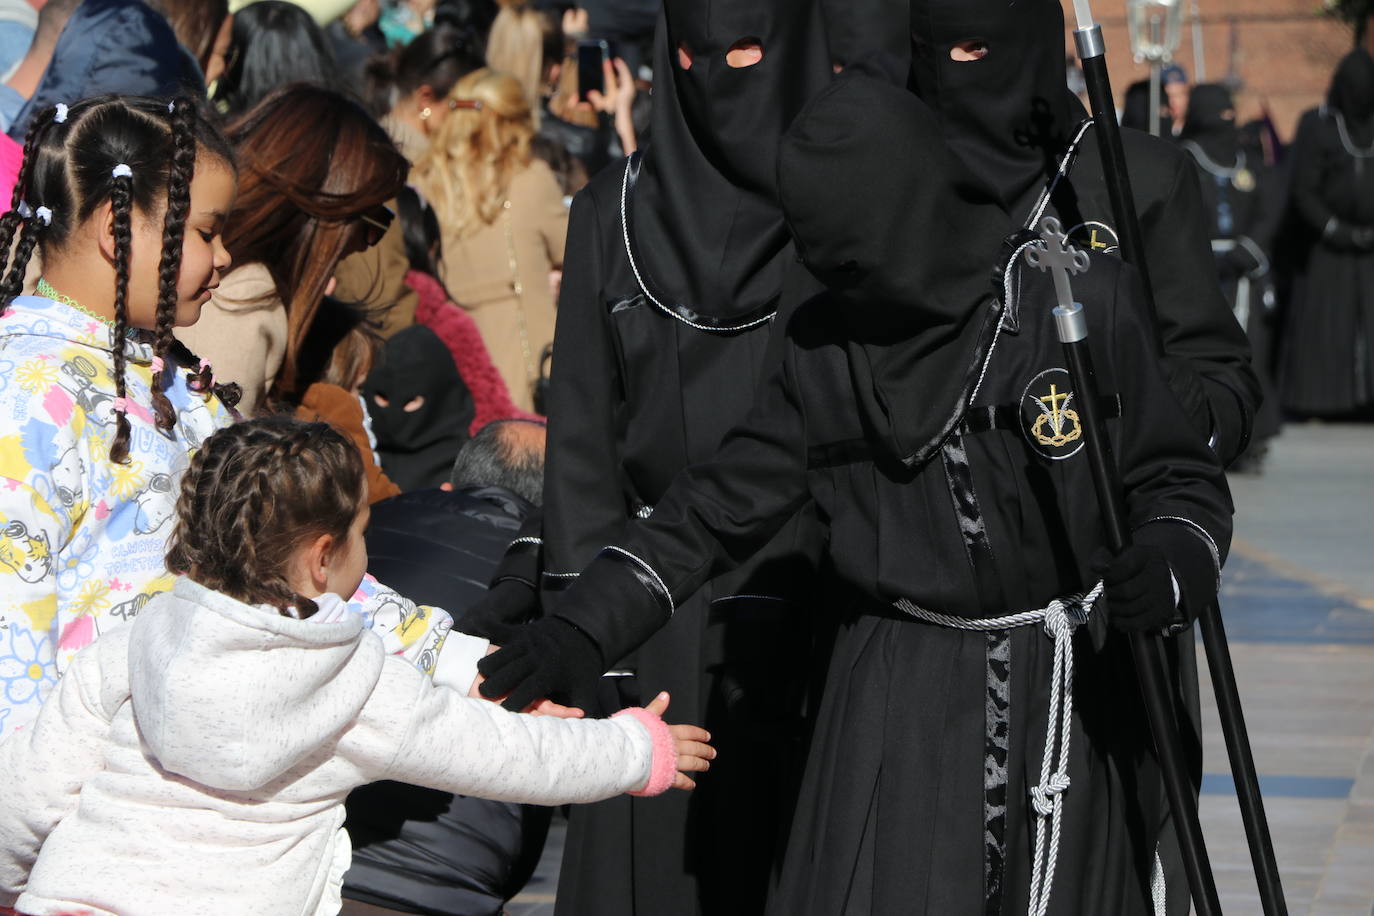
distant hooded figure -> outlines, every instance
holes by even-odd
[[[1326,104],[1302,116],[1292,151],[1291,215],[1302,240],[1292,272],[1289,315],[1286,323],[1282,367],[1282,399],[1286,410],[1305,416],[1337,416],[1367,413],[1374,408],[1374,360],[1370,356],[1374,341],[1374,58],[1360,48],[1347,55],[1336,69]]]
[[[1253,363],[1265,393],[1244,463],[1248,469],[1258,471],[1269,439],[1278,433],[1280,416],[1271,373],[1272,319],[1276,300],[1270,260],[1282,211],[1282,185],[1274,171],[1259,158],[1242,148],[1232,92],[1221,84],[1201,84],[1192,88],[1186,120],[1179,136],[1180,145],[1194,160],[1198,169],[1204,205],[1210,223],[1213,254],[1222,291],[1252,343]]]
[[[168,97],[184,92],[204,96],[204,80],[195,61],[183,49],[166,19],[139,0],[85,0],[66,23],[42,81],[9,128],[8,136],[22,143],[34,114],[61,102],[70,104],[81,99],[105,94]]]
[[[468,429],[475,411],[472,398],[443,342],[429,329],[418,325],[403,329],[386,342],[382,363],[367,376],[363,390],[383,469],[404,492],[438,486],[446,481],[455,457],[468,436]]]

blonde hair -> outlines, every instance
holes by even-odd
[[[434,206],[442,224],[455,229],[460,238],[473,234],[496,220],[507,194],[511,179],[531,163],[530,147],[534,132],[530,105],[518,80],[511,75],[483,68],[462,78],[447,97],[452,101],[478,103],[481,108],[457,107],[449,115],[412,171],[414,181]]]
[[[546,44],[551,37],[551,22],[545,15],[529,6],[524,0],[501,0],[501,8],[491,26],[486,47],[486,62],[490,69],[510,74],[518,80],[533,109],[537,108],[541,101],[547,53]],[[538,123],[537,109],[533,120]]]

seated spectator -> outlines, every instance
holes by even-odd
[[[401,490],[382,470],[375,454],[376,444],[361,393],[363,381],[375,364],[380,342],[369,325],[363,310],[327,296],[322,303],[303,344],[297,366],[303,383],[309,382],[294,413],[301,420],[327,422],[346,435],[359,451],[368,483],[368,502],[374,503],[400,494]]]
[[[228,65],[216,89],[215,101],[229,118],[233,118],[253,108],[273,91],[292,83],[303,83],[336,91],[340,86],[331,51],[323,32],[309,13],[295,3],[284,0],[259,0],[240,10],[233,18]]]
[[[399,221],[404,237],[410,268],[405,282],[418,296],[418,307],[415,313],[416,322],[431,329],[448,348],[465,385],[472,395],[476,412],[469,429],[473,434],[494,420],[515,418],[536,419],[536,415],[516,408],[503,379],[493,363],[477,325],[467,311],[454,304],[437,276],[441,242],[437,218],[432,209],[413,188],[408,187],[398,196]]]
[[[8,78],[27,53],[37,28],[38,16],[36,7],[27,0],[0,0],[0,79]]]
[[[455,301],[471,313],[516,405],[523,410],[534,410],[535,392],[542,374],[542,355],[553,339],[555,309],[549,274],[562,266],[568,215],[562,190],[550,169],[529,152],[534,130],[530,106],[517,79],[485,68],[461,79],[448,98],[454,109],[413,171],[413,182],[435,209],[441,228],[443,258],[440,277]]]
[[[414,39],[410,44],[369,63],[366,95],[369,105],[404,156],[413,161],[428,145],[428,138],[449,112],[444,98],[459,78],[480,66],[480,36],[449,25],[439,25]],[[392,226],[377,245],[343,260],[337,273],[339,298],[365,303],[381,319],[380,333],[385,338],[414,323],[418,300],[416,293],[406,282],[408,268],[400,227]]]
[[[413,162],[423,156],[433,134],[442,126],[450,111],[446,98],[458,80],[483,66],[480,35],[450,25],[440,24],[418,36],[407,45],[372,60],[368,65],[366,97],[371,108],[403,154]]]
[[[380,0],[358,0],[342,16],[326,25],[324,31],[330,45],[341,87],[361,98],[364,85],[366,65],[370,57],[387,52],[385,38],[377,25],[381,9]]]
[[[377,25],[385,36],[390,47],[405,45],[435,23],[435,0],[394,0],[383,9]]]
[[[564,38],[560,22],[551,10],[540,9],[528,0],[499,0],[500,11],[492,24],[486,47],[486,64],[493,70],[514,76],[519,82],[532,109],[536,127],[546,92],[564,55]]]
[[[228,0],[146,0],[149,6],[162,13],[172,27],[178,41],[196,63],[207,87],[214,83],[223,75],[232,39],[232,21]]]
[[[407,913],[495,916],[526,883],[541,853],[552,809],[490,801],[392,783],[378,783],[356,791],[349,797],[347,827],[354,847],[353,865],[345,877],[343,916],[353,913],[354,901]],[[544,425],[523,420],[489,424],[461,448],[446,489],[415,491],[375,505],[366,536],[371,570],[422,602],[442,597],[463,628],[463,611],[482,597],[506,549],[524,523],[536,516],[542,497]]]
[[[57,26],[53,46],[33,48],[7,85],[28,99],[8,125],[8,136],[22,143],[31,119],[38,112],[57,104],[105,94],[169,97],[182,92],[204,94],[203,78],[186,56],[166,20],[140,0],[48,0],[40,14],[40,32],[44,31],[45,11],[53,5],[53,23],[66,22]],[[52,32],[43,32],[45,41]]]
[[[392,216],[386,205],[405,184],[406,164],[384,133],[359,106],[330,91],[300,84],[277,90],[225,129],[238,157],[239,193],[225,232],[225,243],[234,263],[194,327],[178,329],[178,336],[213,366],[218,379],[237,382],[243,389],[242,411],[249,416],[269,398],[295,405],[304,391],[296,366],[301,346],[342,257],[374,245],[387,230]]]
[[[438,486],[448,478],[453,456],[467,439],[474,410],[472,396],[464,384],[446,347],[430,329],[417,325],[399,332],[386,341],[381,362],[367,377],[362,387],[384,472],[405,492]]]

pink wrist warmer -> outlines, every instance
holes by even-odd
[[[645,787],[638,791],[629,791],[630,795],[647,797],[661,794],[672,787],[677,771],[676,755],[674,740],[667,724],[659,717],[642,708],[635,707],[622,710],[612,716],[630,715],[643,724],[650,734],[652,745],[652,758],[649,778]]]

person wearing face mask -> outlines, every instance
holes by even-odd
[[[917,913],[1153,914],[1151,879],[1166,810],[1123,632],[1181,628],[1214,595],[1230,532],[1230,508],[1220,463],[1189,423],[1151,352],[1135,272],[1099,251],[1072,288],[1083,304],[1136,543],[1117,557],[1106,552],[1075,396],[1051,316],[1054,281],[1026,264],[1023,239],[1004,249],[1006,212],[946,144],[933,110],[904,88],[847,67],[802,110],[779,144],[779,197],[806,273],[789,271],[784,288],[785,323],[773,334],[754,404],[712,458],[682,470],[648,517],[631,522],[562,593],[550,616],[530,624],[481,664],[490,696],[514,689],[507,703],[576,687],[654,632],[674,626],[697,586],[750,557],[808,502],[828,525],[822,584],[811,599],[836,627],[783,866],[765,912],[782,916]],[[1071,684],[1060,665],[1073,658]]]
[[[667,0],[656,34],[652,140],[643,152],[598,174],[573,201],[555,339],[543,532],[543,605],[552,614],[581,569],[635,517],[648,517],[678,471],[713,456],[727,431],[745,416],[781,306],[784,275],[796,257],[776,199],[775,152],[786,124],[831,75],[814,3],[791,0]],[[643,690],[667,688],[682,714],[699,714],[721,748],[720,760],[692,797],[646,806],[635,799],[573,811],[558,893],[558,914],[685,916],[760,912],[789,802],[789,750],[797,746],[810,631],[807,620],[811,559],[818,550],[816,528],[804,517],[785,528],[752,561],[681,603],[669,625],[629,656],[612,652],[593,663],[602,678],[596,703],[608,711],[635,704]],[[589,649],[586,636],[566,626],[557,637]]]
[[[1337,67],[1325,105],[1302,116],[1291,156],[1292,177],[1290,207],[1302,239],[1293,261],[1289,313],[1285,328],[1282,385],[1282,403],[1289,412],[1305,416],[1369,416],[1374,407],[1374,245],[1374,60],[1368,51],[1359,48],[1346,56]]]
[[[1063,12],[1055,0],[1027,0],[1009,5],[1001,0],[910,0],[914,90],[939,113],[947,142],[994,192],[1010,214],[1009,233],[1046,214],[1057,215],[1076,244],[1085,249],[1119,255],[1116,222],[1108,197],[1096,135],[1086,111],[1065,87]],[[1123,140],[1146,250],[1171,390],[1184,406],[1198,432],[1209,440],[1225,464],[1235,459],[1247,445],[1261,394],[1245,336],[1214,282],[1207,223],[1195,171],[1188,157],[1173,144],[1127,129]]]
[[[1205,210],[1210,217],[1213,254],[1222,291],[1251,342],[1253,364],[1264,393],[1249,447],[1233,467],[1254,472],[1260,471],[1269,440],[1278,433],[1281,418],[1269,364],[1272,342],[1270,326],[1275,305],[1275,294],[1271,271],[1271,255],[1282,209],[1282,184],[1272,169],[1243,150],[1235,116],[1235,106],[1231,91],[1221,84],[1203,84],[1193,88],[1187,108],[1187,116],[1179,137],[1181,147],[1191,155],[1198,169]]]
[[[401,330],[386,341],[381,363],[369,373],[361,386],[383,470],[403,492],[436,487],[445,482],[455,456],[469,437],[468,430],[475,411],[473,400],[443,342],[427,327],[416,325]]]

